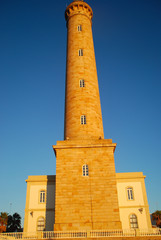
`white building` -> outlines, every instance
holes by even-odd
[[[136,228],[147,229],[151,229],[151,224],[149,210],[144,179],[146,179],[142,172],[137,172],[135,173],[116,173],[117,185],[118,199],[119,205],[120,219],[122,223],[122,228],[125,229]],[[44,230],[49,231],[53,231],[55,207],[55,175],[51,176],[29,176],[26,181],[27,185],[26,206],[25,211],[24,232],[29,232],[42,231]]]

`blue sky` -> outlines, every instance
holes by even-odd
[[[52,147],[58,139],[63,141],[65,86],[66,42],[66,25],[64,17],[65,8],[72,1],[34,0],[0,0],[0,7],[0,141],[0,180],[1,184],[0,199],[0,212],[5,211],[12,213],[17,212],[24,216],[26,189],[25,179],[30,175],[54,175],[56,162]],[[117,144],[115,154],[116,172],[133,172],[142,171],[146,176],[146,186],[150,212],[161,209],[160,175],[161,165],[161,48],[161,0],[89,0],[88,3],[94,11],[93,26],[93,32],[100,92],[104,127],[105,139],[112,138]]]

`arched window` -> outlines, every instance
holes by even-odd
[[[87,116],[83,115],[81,117],[81,123],[82,125],[86,124],[86,117]]]
[[[89,176],[89,169],[87,164],[85,164],[84,166],[83,164],[82,171],[82,175],[85,176]]]
[[[85,83],[84,79],[81,79],[79,83],[80,83],[80,87],[82,88],[85,87]]]
[[[82,25],[78,25],[78,31],[82,31]]]
[[[39,200],[40,198],[40,203],[45,203],[45,190],[41,190],[40,193]]]
[[[39,217],[37,221],[37,231],[44,231],[45,229],[45,221],[44,217]]]
[[[79,56],[83,56],[83,49],[79,49],[78,54],[79,52]]]
[[[134,196],[133,189],[132,187],[128,187],[127,190],[127,194],[128,200],[134,200]]]
[[[131,214],[130,217],[130,228],[138,228],[138,224],[137,217],[135,214]]]

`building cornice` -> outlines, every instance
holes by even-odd
[[[43,175],[39,176],[28,176],[28,180],[27,178],[26,182],[47,182],[45,183],[50,182],[48,183],[52,182],[55,182],[55,175]]]
[[[82,1],[75,1],[71,3],[71,5],[70,3],[66,9],[65,14],[65,18],[67,22],[71,16],[78,14],[86,15],[91,21],[93,17],[93,12],[91,7],[86,3]]]

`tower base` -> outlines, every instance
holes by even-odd
[[[121,229],[121,224],[120,220],[118,203],[114,157],[114,152],[116,145],[112,140],[76,140],[74,141],[68,140],[57,142],[57,145],[53,147],[56,154],[56,192],[55,215],[55,221],[54,230],[57,231],[82,230],[117,229]],[[82,169],[83,165],[88,165],[89,172],[88,176],[83,176],[83,171]]]
[[[116,229],[120,229],[122,228],[120,220],[119,222],[111,222],[109,223],[105,222],[89,223],[70,223],[64,224],[66,223],[62,224],[54,224],[54,231],[74,231],[72,230],[76,231],[83,230],[81,231],[94,230]]]

